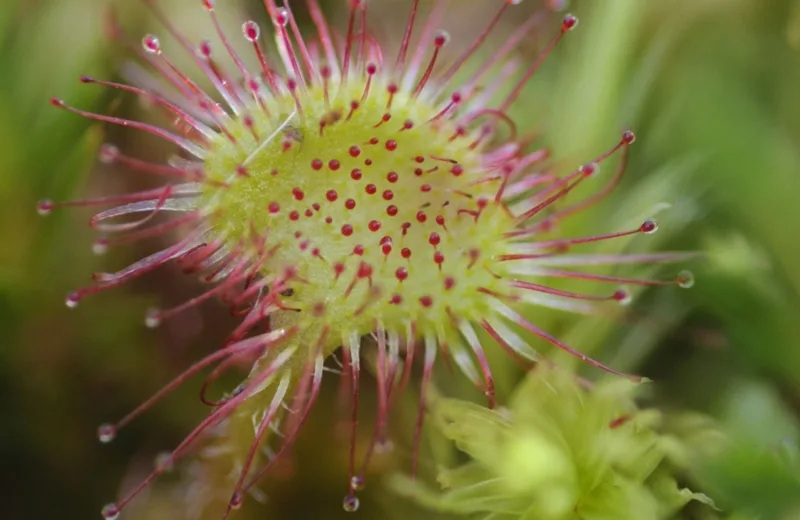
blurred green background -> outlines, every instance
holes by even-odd
[[[723,510],[744,512],[766,520],[800,519],[800,462],[788,463],[800,437],[800,0],[583,0],[569,5],[582,23],[553,54],[514,109],[526,129],[540,132],[560,163],[577,165],[613,144],[622,128],[633,127],[639,136],[624,183],[608,202],[570,221],[563,234],[622,230],[657,211],[660,233],[635,247],[706,251],[706,258],[691,265],[698,282],[690,291],[668,288],[645,291],[627,315],[610,319],[575,317],[542,310],[530,314],[536,323],[615,367],[653,377],[646,404],[668,410],[694,410],[712,414],[737,442],[737,449],[724,459],[697,468],[695,477]],[[145,472],[158,452],[176,445],[205,412],[197,397],[200,380],[191,383],[128,428],[109,446],[95,440],[97,424],[122,416],[191,362],[218,346],[233,323],[221,305],[208,304],[151,332],[142,325],[147,306],[175,304],[194,293],[195,283],[167,268],[122,288],[90,299],[71,312],[63,304],[68,290],[87,284],[90,272],[117,269],[158,244],[116,249],[102,258],[92,255],[86,210],[58,211],[44,220],[36,215],[35,201],[119,192],[147,182],[100,166],[95,158],[98,145],[108,140],[139,156],[160,159],[166,150],[137,134],[95,125],[50,107],[47,99],[56,95],[84,108],[137,116],[142,110],[126,96],[78,83],[80,73],[113,78],[130,55],[109,42],[104,30],[105,10],[113,4],[133,38],[159,26],[138,3],[119,0],[3,0],[0,5],[0,322],[3,340],[0,350],[0,517],[7,519],[99,519],[99,509]],[[329,377],[320,403],[298,445],[293,464],[267,480],[268,504],[250,503],[237,518],[440,518],[393,496],[380,485],[381,474],[408,470],[414,394],[393,420],[396,450],[376,459],[360,513],[348,517],[339,506],[346,487],[346,439],[337,434],[336,380]],[[178,476],[165,479],[123,518],[181,518],[172,507]],[[477,31],[500,0],[452,0],[471,7],[455,11],[446,22],[459,40]],[[194,37],[212,33],[198,0],[160,0],[172,17]],[[259,1],[232,2],[221,14],[232,35],[246,17],[264,17]],[[493,354],[500,397],[507,396],[523,375],[518,366]],[[374,19],[391,29],[408,2],[397,0],[371,3]],[[452,396],[477,399],[469,385],[442,373],[439,385]],[[554,16],[548,29],[532,36],[518,54],[526,60],[559,25]],[[322,2],[331,16],[341,18],[343,2]],[[430,473],[436,451],[425,450],[421,466]],[[522,12],[540,8],[532,0],[518,7]],[[363,420],[362,438],[368,436],[370,420]],[[429,432],[427,444],[436,443],[436,432]]]

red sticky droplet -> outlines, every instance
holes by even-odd
[[[628,130],[623,133],[622,140],[624,144],[631,144],[636,141],[636,136],[633,131]]]
[[[386,213],[390,216],[396,216],[398,212],[398,208],[394,205],[391,205],[386,208]]]
[[[617,289],[612,296],[615,301],[622,303],[624,305],[629,303],[632,299],[632,295],[628,290],[624,289]]]
[[[391,243],[386,243],[381,246],[382,253],[386,256],[387,256],[391,253],[392,249],[392,247]]]
[[[362,178],[362,174],[361,170],[356,168],[351,171],[350,175],[353,180],[359,180]]]
[[[385,145],[385,146],[388,151],[392,151],[396,150],[397,146],[397,142],[394,140],[388,140]]]
[[[289,216],[290,220],[295,221],[299,220],[300,215],[298,211],[294,210],[296,211],[292,211]]]
[[[387,201],[392,200],[394,196],[394,193],[390,190],[385,190],[383,193],[383,199]]]
[[[280,208],[280,206],[278,202],[271,202],[268,207],[268,209],[271,214],[275,214],[279,212]]]
[[[338,197],[338,193],[334,190],[328,190],[326,193],[326,199],[331,202],[337,201]]]
[[[208,59],[210,58],[212,53],[210,41],[209,43],[206,39],[200,43],[200,51],[204,58]]]
[[[422,176],[424,172],[422,168],[416,168],[414,171],[415,176]]]
[[[313,205],[312,203],[312,207],[315,211],[319,211],[321,207],[318,203],[314,203]]]
[[[464,171],[463,166],[457,164],[452,167],[450,171],[454,176],[458,176],[462,175]]]
[[[599,167],[597,163],[592,162],[581,166],[580,171],[584,176],[589,177],[595,174]]]
[[[440,242],[440,236],[435,232],[434,232],[430,234],[429,239],[429,243],[434,246],[437,246]]]
[[[389,172],[387,175],[387,181],[391,183],[395,183],[399,180],[399,175],[395,172]]]
[[[377,187],[373,184],[368,184],[365,188],[366,193],[370,194],[371,195],[375,194],[377,190]]]
[[[349,150],[349,155],[354,158],[358,157],[361,153],[361,149],[357,146],[351,146]]]
[[[420,187],[420,191],[425,193],[430,192],[432,188],[430,184],[425,184]]]
[[[366,159],[364,162],[365,165],[367,166],[371,166],[373,163],[374,162],[370,159]]]
[[[374,137],[369,140],[369,144],[374,145],[378,144],[381,141],[376,137]]]
[[[408,248],[403,248],[401,251],[401,256],[406,259],[411,257],[412,253],[412,251]]]
[[[433,302],[433,301],[432,297],[428,296],[423,296],[419,298],[419,300],[423,307],[424,307],[428,308],[432,306]]]
[[[334,268],[335,276],[338,279],[340,275],[344,272],[345,268],[344,264],[340,263],[336,263],[333,267]]]
[[[365,249],[363,245],[359,244],[355,246],[353,250],[353,254],[359,256],[363,256]]]
[[[247,83],[250,90],[254,94],[258,95],[260,91],[260,84],[254,79],[250,79]],[[250,128],[252,128],[253,124],[252,118],[248,121],[243,119],[244,124]]]
[[[259,39],[260,29],[258,25],[253,21],[246,21],[242,27],[243,33],[246,39],[251,42],[255,42]]]
[[[312,160],[311,165],[312,169],[317,170],[317,171],[322,169],[323,165],[323,161],[319,159],[316,159]]]
[[[609,422],[609,429],[615,429],[620,427],[627,423],[631,419],[630,415],[625,414],[616,418]]]
[[[373,232],[377,232],[381,227],[381,223],[377,220],[373,220],[369,222],[368,226],[369,230]]]
[[[156,36],[152,35],[148,35],[143,38],[142,44],[146,52],[157,54],[160,53],[160,44],[159,40]]]
[[[438,215],[436,218],[436,220],[437,224],[443,227],[445,226],[445,220],[443,216],[442,215]]]
[[[340,163],[338,160],[332,159],[334,160],[330,160],[328,165],[330,170],[335,171],[337,171],[340,167]]]
[[[578,19],[573,15],[569,14],[564,17],[562,24],[562,30],[567,31],[572,29],[578,24]]]
[[[328,216],[326,218],[325,216],[325,221],[327,224],[331,224],[333,221],[332,217]]]
[[[295,199],[299,201],[304,199],[304,192],[299,188],[296,187],[292,189],[292,194]]]
[[[403,281],[408,278],[408,271],[405,267],[401,267],[396,270],[395,275],[398,280],[402,282]]]
[[[390,298],[390,303],[393,304],[398,305],[402,303],[402,296],[399,294],[395,294]]]
[[[37,203],[37,212],[42,216],[49,214],[53,210],[55,206],[53,202],[49,200],[42,200]]]
[[[419,221],[417,222],[423,223],[427,220],[427,216],[424,211],[419,211],[416,216],[416,219]]]
[[[313,214],[312,210],[308,209],[306,209],[304,213],[306,217],[310,217],[309,218],[313,216]]]
[[[453,277],[449,276],[444,279],[444,284],[445,290],[449,290],[453,288],[455,284],[455,280]]]
[[[346,224],[341,227],[341,231],[342,235],[347,236],[351,236],[353,233],[353,228],[350,224]]]
[[[435,263],[439,265],[440,265],[444,262],[445,258],[443,254],[438,251],[434,254],[433,258]]]
[[[356,202],[354,199],[350,198],[345,201],[345,207],[349,210],[351,210],[355,208],[356,206]]]
[[[361,262],[357,274],[358,278],[367,278],[371,276],[373,271],[371,265],[365,262]]]
[[[653,219],[647,219],[640,227],[640,231],[644,233],[649,234],[655,233],[658,229],[658,224]]]

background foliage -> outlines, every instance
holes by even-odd
[[[800,519],[800,472],[797,451],[800,404],[800,203],[800,0],[583,0],[569,6],[582,22],[544,67],[515,110],[527,129],[542,132],[560,164],[572,166],[606,148],[629,125],[639,133],[626,182],[607,204],[571,221],[564,234],[623,228],[668,203],[657,215],[662,228],[654,241],[626,244],[629,248],[700,249],[708,255],[694,266],[699,283],[690,291],[666,288],[640,294],[629,315],[586,319],[538,311],[535,322],[617,367],[654,378],[644,401],[665,410],[696,410],[713,415],[738,443],[730,457],[696,467],[693,476],[723,509],[775,520]],[[101,259],[92,255],[85,211],[58,212],[46,220],[36,217],[35,200],[114,192],[145,182],[101,168],[94,157],[98,144],[111,139],[127,150],[155,158],[164,152],[139,135],[99,127],[51,108],[46,101],[55,94],[85,108],[131,114],[140,109],[127,98],[77,83],[81,73],[107,77],[118,71],[125,53],[109,44],[103,26],[105,9],[114,3],[134,37],[157,26],[137,3],[108,0],[5,0],[0,3],[0,324],[3,340],[0,349],[0,474],[3,517],[8,519],[93,518],[122,485],[149,466],[157,452],[175,444],[204,411],[196,397],[197,381],[127,429],[112,446],[100,446],[94,438],[97,424],[125,413],[180,369],[218,345],[231,323],[219,305],[210,304],[153,332],[141,326],[147,305],[176,303],[192,292],[193,283],[168,269],[67,311],[62,302],[69,289],[85,284],[89,273],[136,258],[142,252],[123,248]],[[346,441],[336,434],[336,382],[330,378],[322,401],[300,441],[294,463],[268,481],[269,503],[247,509],[240,518],[309,518],[344,518],[339,505],[345,488]],[[408,408],[394,417],[396,449],[375,462],[371,487],[363,495],[361,518],[405,517],[414,506],[384,490],[377,477],[393,469],[407,470],[414,395],[409,397]],[[198,1],[161,0],[192,35],[211,34]],[[447,21],[459,36],[485,20],[478,13],[496,1],[456,0],[471,5]],[[499,354],[493,362],[501,396],[508,397],[524,373]],[[168,485],[159,488],[129,517],[167,518]],[[428,470],[454,456],[453,448],[431,430],[422,466]],[[475,400],[476,392],[443,371],[438,383],[449,396]],[[375,19],[389,27],[405,1],[372,2]],[[233,32],[244,16],[231,8],[224,18]],[[241,12],[261,13],[258,2],[240,2]],[[519,50],[524,59],[542,38],[532,34],[531,49]],[[342,2],[328,2],[325,7],[334,14]],[[686,518],[705,518],[691,509]]]

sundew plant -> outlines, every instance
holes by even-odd
[[[218,20],[214,0],[198,2],[212,20],[222,47],[184,37],[179,20],[166,15],[155,0],[143,0],[164,25],[164,35],[147,35],[135,44],[112,22],[113,39],[131,48],[140,64],[124,83],[83,76],[86,87],[105,87],[139,98],[174,123],[170,128],[88,111],[53,97],[54,107],[97,121],[145,132],[174,145],[176,154],[161,164],[126,154],[111,143],[100,147],[101,162],[165,180],[163,186],[140,192],[67,202],[41,201],[37,209],[43,215],[63,206],[105,206],[89,222],[101,235],[94,245],[96,251],[158,236],[170,245],[118,271],[94,274],[95,284],[68,294],[67,307],[173,262],[208,284],[198,296],[174,308],[148,310],[145,322],[150,328],[212,298],[223,302],[242,319],[223,346],[197,362],[125,418],[99,428],[100,441],[110,442],[126,424],[194,375],[213,367],[212,379],[244,359],[252,360],[248,376],[221,401],[204,400],[212,407],[207,417],[131,492],[102,509],[105,519],[113,519],[158,476],[210,436],[222,443],[234,422],[251,424],[249,449],[238,457],[226,517],[293,444],[318,397],[327,360],[338,351],[351,406],[350,469],[343,508],[355,512],[366,466],[374,450],[387,442],[387,424],[396,397],[409,382],[415,365],[421,365],[419,415],[413,426],[414,475],[425,409],[425,397],[437,358],[447,358],[486,396],[488,407],[495,407],[494,384],[486,350],[499,347],[530,362],[541,360],[528,341],[537,337],[604,372],[638,381],[587,356],[535,324],[536,306],[585,313],[632,299],[626,285],[693,285],[693,276],[685,270],[666,280],[625,278],[591,273],[592,266],[683,261],[687,253],[593,254],[580,248],[587,244],[658,231],[654,219],[593,236],[561,236],[559,223],[591,208],[614,189],[624,173],[634,133],[626,129],[571,172],[558,173],[535,137],[519,133],[514,118],[515,103],[551,50],[579,24],[576,16],[536,12],[509,35],[498,34],[502,18],[512,16],[518,0],[496,0],[496,12],[464,47],[454,48],[439,27],[448,12],[446,2],[436,2],[430,12],[410,0],[404,32],[377,35],[367,24],[369,1],[349,0],[336,6],[344,12],[344,27],[331,27],[317,0],[306,1],[316,31],[304,35],[287,1],[264,0],[271,27],[244,20],[239,34],[227,34]],[[375,431],[364,461],[356,461],[357,416],[364,349],[374,349],[377,407]],[[515,54],[534,28],[552,35],[535,59],[522,60]],[[188,71],[162,49],[161,37],[173,38],[194,62]],[[572,292],[556,288],[560,279],[584,281],[585,292]],[[585,182],[598,184],[592,195],[578,199],[572,193]],[[249,56],[240,55],[232,41],[242,37],[251,47]],[[214,88],[203,90],[200,77]]]

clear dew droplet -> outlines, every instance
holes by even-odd
[[[358,510],[360,505],[359,499],[356,496],[349,495],[344,498],[343,503],[343,509],[347,512],[354,512]]]
[[[101,443],[107,444],[111,442],[115,439],[116,435],[116,428],[111,424],[106,423],[98,426],[98,438]]]
[[[119,507],[113,503],[109,503],[103,507],[101,511],[102,517],[106,520],[115,520],[119,517],[120,511]]]
[[[101,146],[98,154],[100,162],[104,164],[112,164],[117,158],[119,154],[119,150],[117,146],[108,143]]]
[[[145,323],[146,327],[152,329],[157,327],[161,324],[160,310],[156,308],[152,308],[147,311],[145,318]]]
[[[377,442],[375,446],[375,452],[378,454],[386,454],[391,452],[394,448],[394,444],[391,440],[387,439],[382,439]]]
[[[353,490],[359,491],[364,489],[365,485],[365,480],[363,476],[356,475],[351,477],[350,481],[350,485]]]
[[[96,240],[92,246],[92,252],[97,256],[103,255],[107,252],[108,248],[108,239],[101,238]]]
[[[174,466],[171,452],[163,452],[158,454],[155,458],[155,467],[158,471],[163,472],[167,472],[172,470]]]
[[[684,288],[689,288],[693,287],[695,283],[695,279],[693,273],[689,271],[682,271],[677,275],[676,281],[679,287]]]

